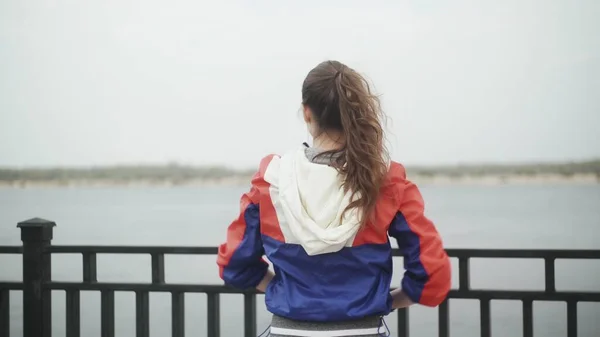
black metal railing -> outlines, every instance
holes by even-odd
[[[149,292],[171,292],[172,310],[172,337],[184,337],[184,293],[205,293],[207,297],[207,332],[209,337],[220,337],[220,294],[242,294],[244,298],[244,337],[257,337],[256,314],[256,291],[241,291],[222,285],[182,284],[165,283],[164,256],[174,254],[197,255],[217,255],[217,247],[119,246],[51,246],[54,222],[41,219],[33,219],[17,224],[21,231],[22,246],[0,246],[0,254],[23,254],[23,282],[0,282],[0,337],[9,337],[9,290],[23,290],[23,325],[24,337],[49,337],[51,333],[51,290],[62,290],[66,291],[66,337],[77,337],[81,336],[80,315],[80,291],[99,291],[101,295],[101,337],[111,337],[115,336],[115,291],[130,291],[136,294],[136,336],[149,337]],[[567,337],[577,337],[577,303],[582,302],[600,302],[600,292],[579,292],[557,291],[555,284],[555,259],[600,259],[600,250],[509,250],[449,249],[448,254],[459,261],[459,288],[449,292],[448,299],[477,299],[480,303],[480,318],[481,336],[491,336],[491,321],[490,300],[520,300],[523,306],[523,337],[533,337],[533,301],[561,301],[567,303]],[[541,291],[488,290],[470,289],[469,264],[470,258],[512,258],[543,259],[545,263],[545,289]],[[97,254],[147,254],[151,256],[152,278],[150,283],[119,283],[97,282]],[[83,270],[83,282],[52,282],[51,277],[51,254],[82,254]],[[447,299],[438,308],[438,330],[441,337],[449,337],[449,303]],[[399,336],[409,336],[409,309],[397,310]],[[395,250],[393,255],[400,256],[399,251]]]

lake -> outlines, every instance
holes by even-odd
[[[0,189],[0,245],[21,245],[17,222],[34,217],[42,217],[56,222],[53,244],[126,245],[218,245],[225,237],[226,228],[238,210],[239,196],[247,189],[240,187],[165,187],[81,188],[62,188]],[[423,186],[421,190],[425,198],[427,215],[436,223],[447,248],[527,248],[600,249],[600,185],[558,185],[443,186]],[[471,263],[471,288],[544,290],[544,260],[504,260],[474,259]],[[165,256],[166,282],[221,284],[214,256]],[[150,282],[150,255],[98,255],[98,281]],[[600,261],[558,261],[556,265],[556,290],[600,291]],[[534,334],[543,337],[566,336],[566,303],[534,302]],[[521,303],[517,301],[492,301],[492,336],[520,336],[522,332]],[[450,300],[451,336],[479,336],[479,302],[474,300]],[[152,293],[150,297],[151,335],[155,337],[170,336],[170,293]],[[186,336],[206,336],[206,297],[201,294],[186,294]],[[242,336],[242,297],[235,295],[223,295],[221,300],[222,336]],[[135,336],[135,297],[134,293],[120,292],[116,294],[116,336]],[[100,293],[85,291],[82,295],[81,319],[82,335],[88,337],[100,336]],[[412,336],[437,336],[437,310],[416,306],[409,310]],[[82,268],[80,255],[53,255],[53,280],[82,281]],[[579,320],[579,336],[597,337],[600,330],[600,304],[580,303],[578,308]],[[56,290],[53,294],[53,336],[65,336],[65,293]],[[0,255],[0,280],[21,281],[21,257],[17,255]],[[12,291],[11,296],[11,336],[22,336],[21,292]],[[268,327],[269,318],[261,295],[258,300],[258,332]],[[402,259],[394,260],[394,284],[399,285],[402,274]],[[453,285],[458,286],[458,261],[454,261]],[[394,336],[396,321],[393,315],[386,320]]]

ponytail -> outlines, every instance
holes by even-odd
[[[303,86],[303,101],[310,106],[316,116],[320,126],[324,129],[332,128],[341,131],[344,136],[345,144],[340,150],[326,152],[332,154],[337,152],[335,166],[343,179],[342,185],[345,192],[351,192],[351,201],[344,211],[344,213],[352,209],[358,210],[360,220],[363,225],[369,222],[372,218],[375,207],[388,170],[388,155],[384,141],[384,133],[382,123],[383,115],[378,97],[373,94],[366,79],[354,70],[336,61],[328,61],[322,63],[310,72]],[[329,83],[319,83],[327,79]],[[324,103],[322,107],[318,106],[320,102]],[[310,97],[313,92],[316,97]],[[310,101],[314,102],[312,106]]]

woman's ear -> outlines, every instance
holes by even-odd
[[[310,124],[312,120],[312,113],[310,109],[307,105],[303,105],[303,115],[304,121],[308,124]]]

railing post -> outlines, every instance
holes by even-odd
[[[21,239],[23,243],[23,258],[22,262],[23,278],[23,337],[51,337],[51,291],[44,289],[45,284],[51,280],[51,256],[46,250],[51,244],[55,223],[44,219],[35,218],[30,220],[19,222],[17,227],[21,229]]]

